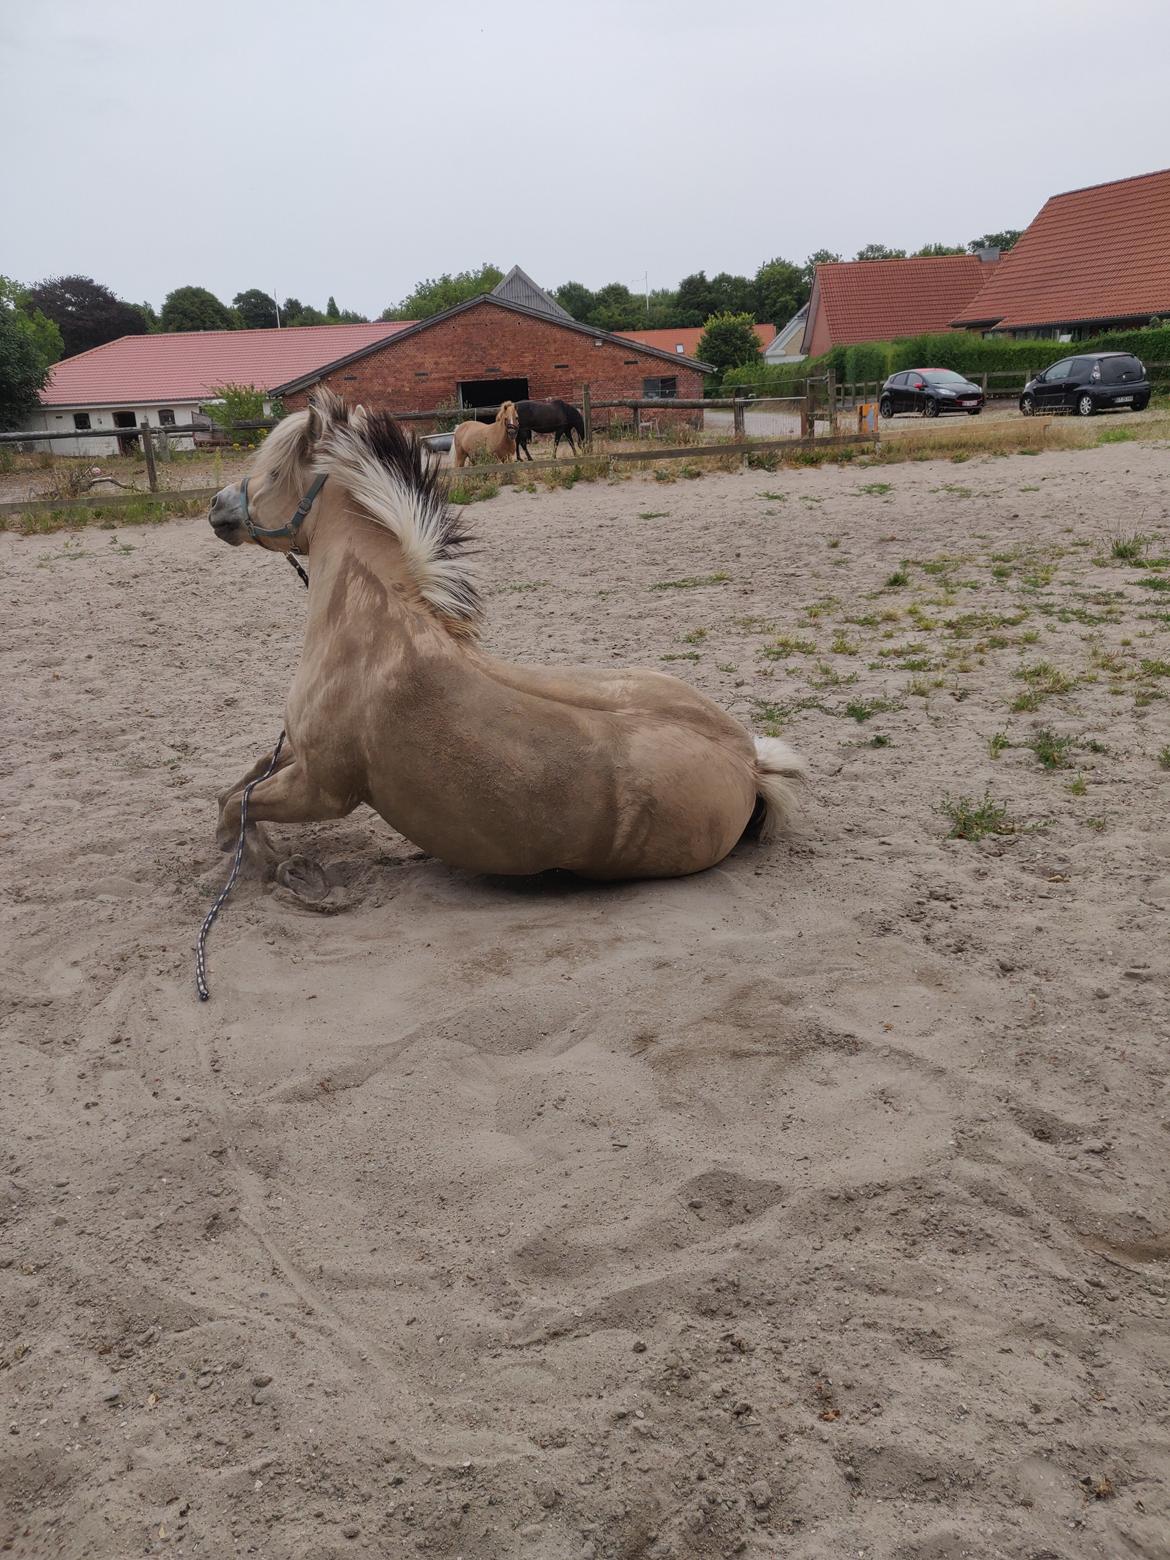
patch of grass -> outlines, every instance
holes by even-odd
[[[650,584],[649,589],[653,591],[678,590],[699,588],[726,583],[730,577],[726,572],[718,572],[709,575],[661,581]]]
[[[993,733],[988,740],[988,754],[993,759],[998,759],[1000,753],[1012,745],[1008,735],[1005,731],[1000,730]]]
[[[838,630],[835,634],[830,647],[831,651],[836,654],[847,655],[856,655],[859,648],[857,644],[849,640],[843,630]]]
[[[1164,770],[1170,770],[1170,744],[1161,748],[1157,756],[1159,765]]]
[[[861,486],[858,490],[858,494],[873,496],[884,496],[892,491],[894,486],[890,483],[878,481]]]
[[[1097,832],[1103,832],[1107,825],[1105,819],[1100,817],[1090,817],[1083,820],[1085,826]]]
[[[666,662],[685,661],[696,662],[700,660],[700,656],[698,652],[694,651],[687,651],[685,652],[669,653],[661,655],[659,659]]]
[[[1087,784],[1083,774],[1078,773],[1074,779],[1068,784],[1067,789],[1071,794],[1079,796],[1086,794],[1087,790]]]
[[[1122,562],[1135,563],[1141,562],[1151,543],[1151,538],[1141,533],[1119,533],[1109,538],[1109,557]]]
[[[1170,591],[1170,577],[1154,575],[1137,581],[1141,586],[1157,591]]]
[[[1034,754],[1041,765],[1049,771],[1069,767],[1069,756],[1075,747],[1075,740],[1071,737],[1058,736],[1048,728],[1041,728],[1033,733],[1026,745]]]
[[[943,484],[939,491],[952,497],[965,499],[973,496],[974,490],[968,487],[954,484]]]
[[[890,574],[885,581],[885,588],[890,589],[906,587],[910,582],[909,567],[908,561],[903,561],[899,568]]]
[[[853,672],[843,675],[835,668],[824,662],[819,662],[817,668],[817,676],[810,678],[811,685],[817,688],[845,686],[858,682],[858,672]]]
[[[872,748],[883,748],[893,745],[891,737],[881,734],[875,734],[869,741],[868,745]]]
[[[499,495],[500,488],[498,483],[484,479],[466,478],[451,485],[447,495],[450,502],[459,505],[465,505],[493,498]]]
[[[683,635],[683,642],[689,644],[697,644],[702,642],[707,638],[708,630],[704,627],[699,627]]]
[[[826,538],[826,545],[831,549],[836,549],[840,547],[841,538],[837,537],[832,538]]]
[[[783,492],[771,491],[766,490],[755,495],[759,498],[770,501],[777,502],[786,501],[788,494]]]
[[[665,511],[644,511],[638,513],[638,518],[644,520],[650,520],[658,518],[668,517],[669,512]]]
[[[1140,675],[1148,677],[1163,677],[1170,676],[1170,661],[1163,659],[1142,659],[1139,666]]]
[[[1099,433],[1097,440],[1097,445],[1104,445],[1108,444],[1133,441],[1138,437],[1135,429],[1124,427],[1117,427],[1104,430]]]
[[[1017,668],[1014,675],[1029,684],[1027,691],[1019,695],[1012,703],[1011,708],[1016,711],[1036,710],[1049,697],[1069,692],[1076,684],[1076,679],[1069,676],[1048,661],[1041,661]]]
[[[854,699],[844,706],[844,715],[862,724],[877,714],[895,711],[901,707],[896,702],[881,698],[875,699]]]
[[[829,597],[805,606],[803,610],[806,616],[814,621],[826,613],[835,609],[840,605],[837,597]]]
[[[813,641],[783,634],[776,637],[771,644],[763,647],[760,653],[766,658],[772,660],[786,659],[795,654],[817,654],[817,646]]]
[[[977,841],[989,835],[1007,835],[1015,832],[1015,825],[1010,819],[1006,805],[993,799],[989,792],[981,798],[945,796],[937,809],[952,824],[947,838]]]
[[[502,590],[507,592],[522,593],[528,593],[548,586],[550,582],[545,580],[525,581],[510,583],[503,586]]]

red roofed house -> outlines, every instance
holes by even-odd
[[[803,353],[814,357],[836,346],[895,339],[950,329],[952,320],[970,303],[996,268],[1000,252],[988,249],[975,255],[937,256],[821,264],[816,269],[802,346]]]
[[[694,358],[705,330],[701,327],[687,327],[666,329],[627,330],[620,333],[624,338],[656,349]],[[761,351],[769,346],[776,334],[776,325],[758,323],[753,326]]]
[[[952,317],[953,324],[991,334],[1069,340],[1098,334],[1105,330],[1143,327],[1154,317],[1170,316],[1170,169],[1052,196],[979,292]]]
[[[128,447],[130,441],[118,431],[135,429],[144,420],[154,428],[189,424],[201,405],[213,401],[216,388],[226,384],[250,385],[276,395],[281,387],[360,349],[388,339],[414,322],[380,322],[368,324],[153,334],[124,337],[56,363],[40,399],[42,410],[27,421],[26,431],[76,432],[79,438],[46,445],[61,454],[105,455]],[[192,447],[189,436],[174,440],[178,447]]]

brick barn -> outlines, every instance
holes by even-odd
[[[572,319],[529,279],[514,271],[501,287],[520,275],[525,285],[526,303],[496,290],[404,328],[386,340],[357,349],[284,385],[272,387],[289,411],[303,408],[313,387],[323,383],[347,401],[396,412],[494,406],[505,400],[561,398],[579,406],[586,383],[594,403],[620,398],[691,399],[701,398],[704,374],[713,370],[699,361],[584,325]],[[596,411],[594,422],[629,421],[629,413]]]

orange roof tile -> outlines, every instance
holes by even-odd
[[[953,316],[954,323],[994,324],[1005,329],[1111,321],[1170,313],[1170,170],[1155,172],[1052,196],[974,299]]]
[[[642,331],[623,331],[619,333],[622,337],[656,349],[691,358],[697,357],[698,346],[704,332],[702,328],[653,329]],[[762,351],[776,336],[776,326],[769,324],[755,324],[754,328]]]
[[[804,342],[810,342],[818,308],[824,314],[830,346],[894,339],[949,329],[951,321],[987,280],[989,265],[973,254],[819,264]]]
[[[271,329],[165,333],[124,337],[56,363],[40,399],[45,407],[159,404],[197,402],[210,396],[215,387],[228,383],[253,385],[268,392],[360,349],[387,339],[414,322],[396,321]]]

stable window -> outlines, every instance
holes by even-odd
[[[158,414],[158,422],[160,427],[174,427],[176,423],[175,413],[173,409],[167,408],[160,408]]]
[[[73,413],[73,421],[75,430],[80,431],[85,431],[91,428],[90,414],[86,412]]]
[[[649,378],[643,380],[643,399],[669,399],[677,397],[677,377]]]

